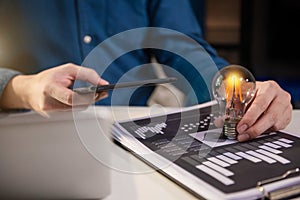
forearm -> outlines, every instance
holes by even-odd
[[[26,102],[27,96],[26,98],[27,91],[30,89],[26,86],[29,84],[27,84],[31,77],[30,75],[17,75],[12,78],[8,81],[6,85],[3,89],[0,99],[0,108],[5,110],[6,109],[30,109],[30,107],[27,101]]]

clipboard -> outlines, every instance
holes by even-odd
[[[264,134],[257,138],[247,142],[241,143],[223,138],[218,135],[221,131],[213,123],[213,119],[218,116],[216,102],[209,102],[201,105],[180,109],[180,110],[153,116],[115,122],[113,129],[114,140],[127,149],[140,159],[199,198],[212,199],[222,199],[226,200],[237,199],[280,199],[295,196],[300,194],[300,178],[299,173],[300,159],[298,159],[300,144],[300,138],[288,133],[280,132],[275,132],[268,134]],[[147,156],[144,152],[148,152]]]
[[[265,196],[261,199],[267,199],[272,200],[285,199],[292,198],[300,195],[300,185],[298,184],[288,185],[284,185],[278,188],[265,188],[266,185],[278,182],[284,180],[288,178],[292,175],[297,174],[299,175],[300,173],[300,169],[298,168],[294,168],[296,169],[289,170],[287,171],[283,174],[279,176],[260,181],[257,184],[257,189],[263,193],[264,195]]]

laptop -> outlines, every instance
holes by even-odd
[[[43,117],[34,112],[30,112],[14,114],[8,114],[0,113],[0,198],[37,199],[100,199],[109,195],[110,191],[110,176],[109,159],[110,161],[109,147],[111,124],[109,113],[105,110],[98,115],[92,107],[85,110],[77,111],[63,111],[50,113],[48,117]]]

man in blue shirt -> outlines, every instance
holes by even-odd
[[[0,108],[5,109],[23,108],[32,109],[41,113],[54,109],[68,108],[72,106],[74,97],[81,98],[70,89],[76,80],[80,80],[94,84],[107,84],[107,80],[113,83],[122,79],[123,75],[129,73],[133,68],[150,62],[152,56],[155,56],[160,63],[170,66],[181,74],[188,82],[196,95],[196,102],[200,103],[210,100],[206,79],[210,79],[213,75],[213,68],[220,68],[229,64],[216,54],[215,50],[203,40],[201,30],[188,1],[184,0],[177,1],[169,0],[141,0],[137,1],[127,0],[102,1],[96,0],[67,0],[47,1],[33,0],[27,1],[14,0],[10,1],[0,1],[0,64],[1,68],[0,83]],[[200,50],[199,57],[210,57],[203,62],[205,67],[204,72],[198,70],[199,66],[193,67],[189,61],[164,49],[155,49],[145,48],[140,44],[141,49],[135,49],[113,60],[111,64],[103,69],[99,66],[94,66],[95,62],[85,62],[87,58],[97,46],[116,34],[143,27],[158,27],[176,31],[189,37],[197,42],[205,50]],[[267,130],[278,130],[284,128],[290,121],[292,108],[290,101],[290,95],[284,91],[273,81],[257,83],[257,92],[256,97],[238,127],[240,141],[250,139]],[[171,45],[175,51],[180,50],[185,53],[191,51],[192,47],[185,50],[182,45],[172,45],[184,41],[179,35],[169,34],[156,39],[161,41],[169,50]],[[135,92],[125,105],[145,105],[154,88],[144,88]],[[104,99],[98,102],[107,105],[112,103],[111,96],[104,92],[97,95],[89,101]],[[121,47],[110,42],[103,57],[109,57],[115,53],[115,46],[118,52]],[[143,68],[142,74],[138,71],[133,72],[130,80],[142,79],[145,74],[151,78],[151,72],[146,73],[147,68]],[[124,96],[120,95],[115,104],[121,105]],[[17,71],[5,69],[3,67],[9,67]],[[125,38],[124,43],[133,41],[129,41]]]

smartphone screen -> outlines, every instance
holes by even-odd
[[[94,86],[79,88],[75,88],[74,91],[80,94],[96,93],[100,93],[101,92],[115,89],[133,87],[142,87],[153,86],[159,84],[171,83],[176,81],[178,79],[174,77],[167,77],[169,78],[155,79],[143,80],[139,81],[129,82],[123,82],[112,84],[98,86]]]

